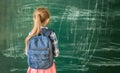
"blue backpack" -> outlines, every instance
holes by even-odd
[[[52,31],[53,30],[47,29],[41,29],[41,33],[40,33],[37,35],[31,38],[28,43],[28,48],[27,52],[28,64],[31,68],[38,69],[46,69],[52,66],[53,62],[53,60],[54,56],[53,58],[52,44],[50,39],[49,36]]]

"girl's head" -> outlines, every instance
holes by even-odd
[[[34,23],[37,23],[37,25],[45,26],[49,21],[50,15],[49,11],[47,11],[49,10],[43,7],[42,8],[38,8],[34,11],[33,16]]]
[[[26,44],[25,48],[25,52],[27,50],[28,42],[30,38],[36,35],[41,31],[41,27],[43,26],[47,26],[45,25],[49,22],[50,18],[50,14],[47,8],[41,7],[39,8],[38,8],[34,11],[33,16],[33,22],[34,20],[33,28],[30,35],[27,36],[25,40],[25,46]]]

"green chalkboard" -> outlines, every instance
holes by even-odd
[[[33,23],[32,16],[34,10],[38,7],[44,7],[48,8],[51,14],[51,19],[47,27],[54,29],[58,38],[59,43],[60,55],[56,60],[57,73],[120,73],[120,28],[120,0],[0,0],[0,73],[26,73],[28,67],[27,65],[27,61],[26,57],[23,53],[24,47],[25,47],[24,42],[25,37],[26,37],[32,28]]]

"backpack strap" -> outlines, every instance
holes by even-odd
[[[48,29],[47,29],[45,33],[45,35],[49,37],[50,35],[53,31],[54,30]]]
[[[38,35],[42,33],[44,35],[49,37],[49,36],[53,31],[54,30],[42,28],[40,33]]]

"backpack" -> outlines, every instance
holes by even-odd
[[[49,36],[52,31],[53,30],[47,29],[41,29],[41,32],[37,35],[36,35],[29,40],[28,45],[27,56],[28,60],[28,64],[31,68],[38,69],[46,69],[51,67],[53,63],[53,59],[52,44],[50,39]]]

